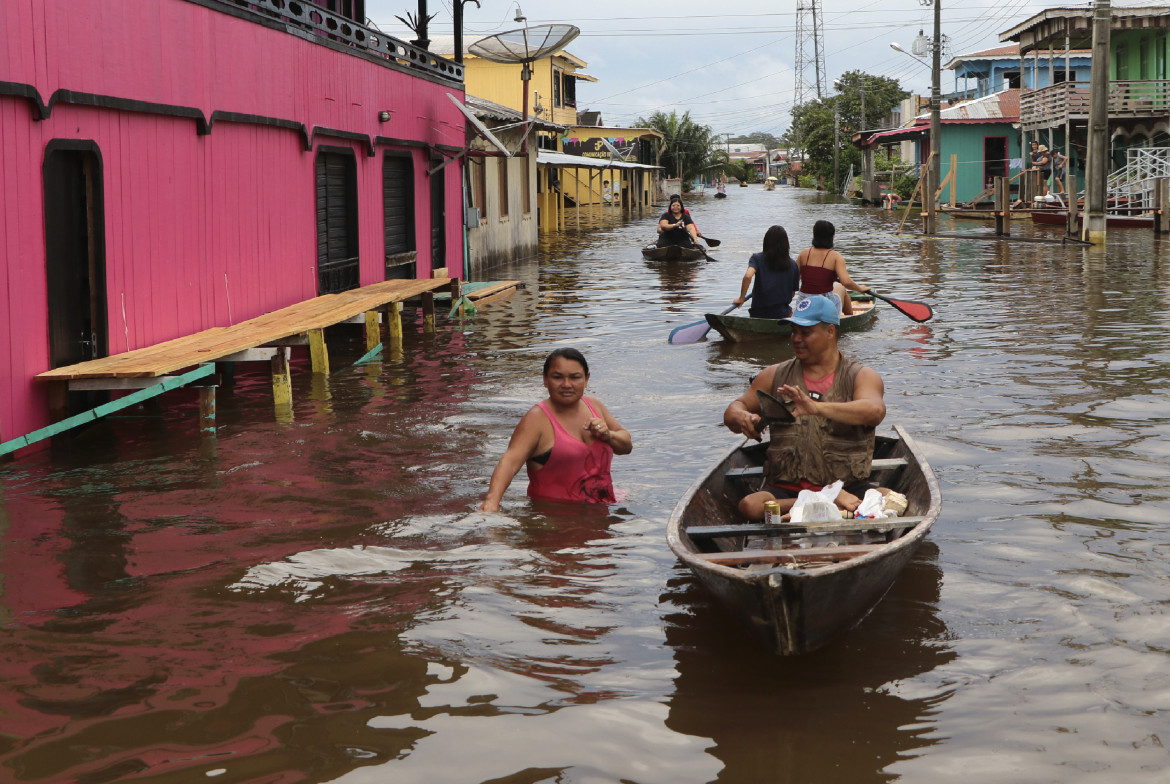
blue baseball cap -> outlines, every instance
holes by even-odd
[[[840,314],[837,304],[829,298],[822,295],[813,295],[801,300],[796,306],[792,316],[783,320],[802,326],[809,327],[814,326],[819,323],[830,323],[836,325],[840,325]]]

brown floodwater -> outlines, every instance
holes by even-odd
[[[898,215],[802,191],[751,188],[689,205],[703,231],[722,240],[712,262],[666,265],[643,262],[638,247],[652,239],[654,219],[570,218],[567,232],[492,275],[522,280],[526,288],[459,324],[443,318],[432,336],[410,326],[402,354],[315,380],[297,360],[294,421],[276,422],[265,374],[246,369],[220,394],[218,434],[201,437],[189,391],[92,427],[61,446],[0,466],[0,780],[16,782],[233,782],[677,784],[681,782],[1170,782],[1170,494],[1161,483],[1170,462],[1170,242],[1145,231],[1112,231],[1107,249],[988,241],[989,225],[944,221],[943,230],[970,233],[970,239],[896,237]],[[842,346],[884,375],[889,424],[903,423],[922,445],[941,482],[944,512],[911,565],[865,622],[814,655],[777,659],[758,648],[669,553],[664,525],[678,498],[736,438],[721,427],[721,413],[759,367],[790,355],[785,343],[668,345],[669,330],[727,306],[768,224],[786,225],[798,250],[818,217],[832,220],[853,277],[891,295],[933,303],[937,317],[919,326],[884,305],[871,329],[843,337]],[[614,481],[628,496],[610,508],[530,505],[521,472],[496,515],[474,511],[515,423],[543,395],[539,365],[553,347],[578,346],[591,362],[590,388],[633,434],[634,453],[614,459]],[[361,356],[360,335],[336,332],[333,359],[338,368]]]

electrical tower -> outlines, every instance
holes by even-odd
[[[794,108],[808,101],[822,99],[825,86],[824,44],[819,9],[819,0],[798,0],[796,15],[796,39]]]

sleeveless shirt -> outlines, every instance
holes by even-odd
[[[823,266],[832,250],[828,249],[822,259],[822,265],[817,266],[807,263],[800,268],[801,282],[800,292],[811,295],[830,293],[833,289],[833,284],[839,279],[834,268]],[[809,251],[809,259],[811,262],[812,250]]]
[[[528,468],[529,485],[527,493],[530,499],[600,503],[613,503],[615,498],[610,472],[614,450],[608,443],[597,439],[588,445],[568,432],[544,403],[540,402],[538,406],[551,421],[554,431],[554,443],[547,462],[539,469]],[[587,399],[582,397],[592,416],[599,416]]]
[[[840,479],[848,483],[867,479],[871,471],[875,439],[875,427],[849,425],[818,416],[801,416],[792,424],[772,425],[765,467],[766,484],[770,485],[807,480],[824,486]],[[847,402],[853,400],[855,378],[863,366],[841,354],[834,373],[832,385],[822,397],[823,402]],[[794,358],[778,365],[774,375],[772,394],[783,400],[782,385],[798,386],[808,391],[800,361]]]

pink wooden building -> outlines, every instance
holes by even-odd
[[[436,267],[463,276],[461,164],[466,121],[450,97],[464,98],[462,66],[354,23],[364,17],[362,0],[327,0],[324,7],[291,0],[126,0],[4,0],[0,8],[0,238],[0,442],[48,424],[47,395],[36,373],[238,322],[312,297],[396,277],[429,277]]]

